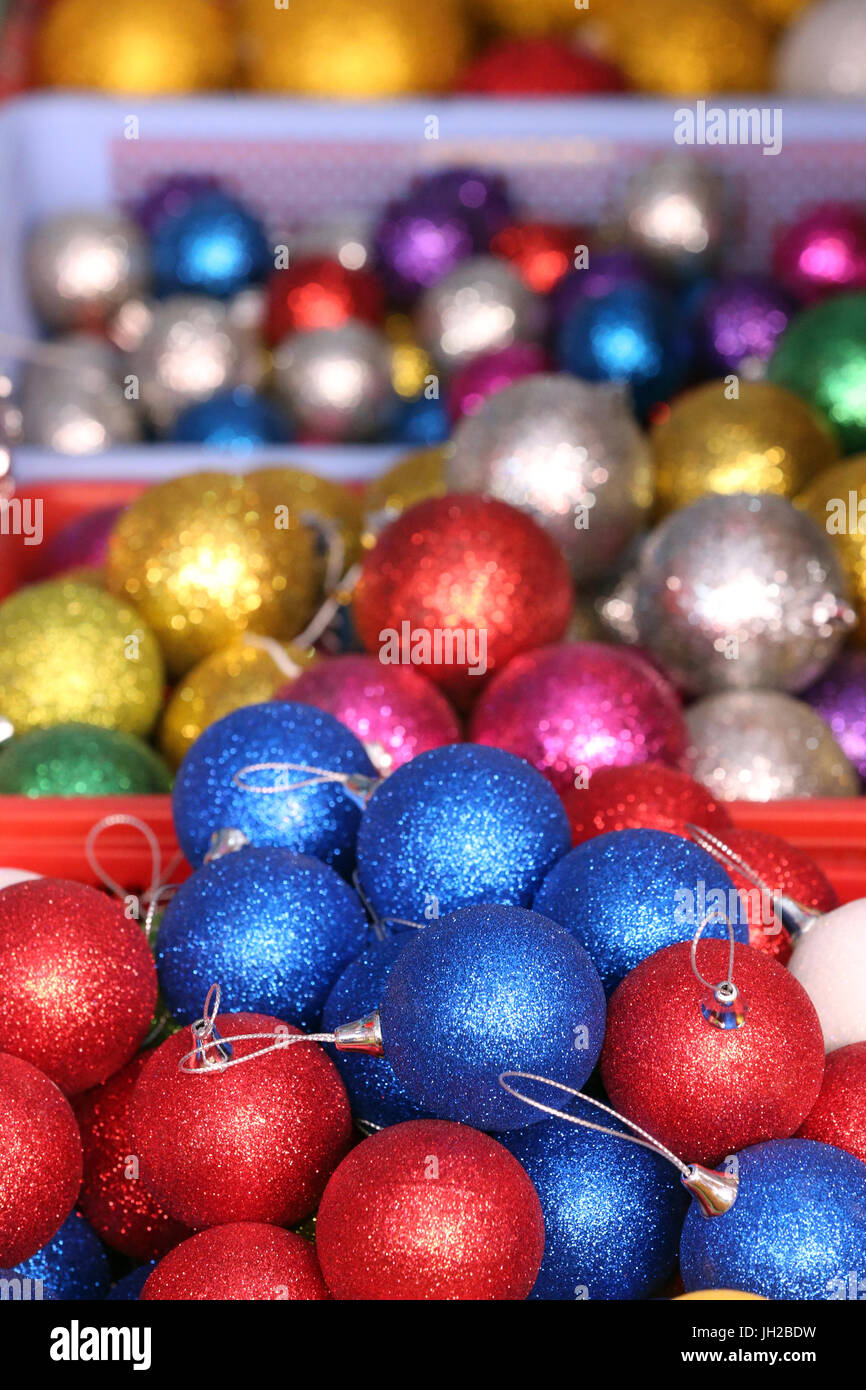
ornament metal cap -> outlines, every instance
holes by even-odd
[[[353,1022],[337,1026],[334,1032],[335,1047],[340,1051],[360,1052],[374,1056],[384,1056],[384,1048],[381,1027],[380,1013],[376,1010]]]
[[[737,1199],[738,1191],[738,1178],[730,1174],[708,1169],[699,1164],[691,1164],[681,1176],[681,1182],[696,1199],[704,1216],[708,1217],[721,1215],[731,1209]]]
[[[212,834],[209,844],[209,848],[204,858],[204,863],[210,863],[223,857],[227,854],[236,852],[252,844],[244,832],[237,828],[222,828]]]

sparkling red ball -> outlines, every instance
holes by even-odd
[[[729,835],[733,823],[725,805],[715,799],[709,790],[684,772],[655,763],[601,767],[593,771],[586,785],[563,787],[561,793],[571,826],[574,845],[600,834],[623,829],[649,828],[684,834],[689,823],[708,829],[718,835]]]
[[[351,319],[379,325],[384,315],[384,291],[380,280],[370,270],[345,268],[338,260],[323,257],[300,260],[294,267],[275,272],[268,283],[265,329],[267,340],[274,345],[291,333],[341,327]]]
[[[550,96],[624,91],[627,85],[623,76],[617,68],[589,51],[555,38],[504,38],[493,41],[471,64],[460,79],[459,91],[504,96]]]
[[[574,266],[576,247],[585,244],[585,234],[576,229],[545,222],[518,222],[506,226],[492,238],[491,252],[509,261],[528,287],[539,294],[548,294]]]
[[[798,1132],[797,1137],[820,1141],[846,1150],[866,1163],[866,1040],[837,1049],[827,1055],[823,1080],[817,1101]]]
[[[76,1201],[82,1174],[82,1151],[78,1127],[71,1106],[56,1085],[32,1064],[7,1054],[0,1054],[0,1268],[9,1269],[28,1259],[54,1237]]]
[[[329,1297],[313,1246],[299,1235],[269,1224],[251,1222],[229,1224],[213,1227],[186,1240],[164,1257],[149,1276],[140,1296],[143,1301],[240,1300],[325,1300]]]

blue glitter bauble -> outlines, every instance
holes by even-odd
[[[375,770],[361,742],[333,716],[314,707],[286,701],[276,701],[241,708],[209,726],[188,751],[178,772],[173,793],[173,815],[179,842],[190,864],[201,865],[214,832],[229,828],[240,829],[255,846],[276,845],[320,858],[347,876],[354,864],[356,837],[361,814],[359,805],[338,782],[327,781],[293,790],[268,794],[251,790],[248,785],[263,786],[307,780],[306,774],[270,771],[244,775],[245,789],[236,785],[233,779],[243,768],[254,764],[290,762],[337,772],[375,776]]]
[[[21,1299],[53,1301],[104,1299],[110,1286],[109,1262],[104,1248],[95,1231],[79,1213],[73,1211],[50,1241],[26,1261],[12,1269],[0,1270],[0,1280],[30,1281],[19,1288]]]
[[[263,280],[273,268],[273,254],[260,221],[230,195],[215,190],[199,193],[179,214],[165,217],[154,228],[151,241],[154,292],[159,297],[188,293],[205,295],[222,299],[229,298],[245,287]]]
[[[364,891],[379,916],[389,915],[421,923],[470,904],[493,903],[529,906],[546,873],[570,847],[570,829],[564,809],[552,785],[527,762],[503,750],[464,743],[430,750],[397,769],[375,792],[364,813],[358,837],[358,870]]]
[[[690,363],[691,350],[690,335],[673,299],[664,291],[651,286],[635,283],[621,285],[600,298],[586,298],[576,304],[561,326],[557,339],[559,360],[564,369],[588,381],[621,381],[629,383],[637,411],[643,415],[654,404],[676,391],[685,383]]]
[[[118,1281],[113,1287],[107,1296],[108,1301],[129,1301],[138,1300],[142,1289],[148,1277],[156,1266],[156,1260],[138,1267]]]
[[[499,1083],[499,1074],[508,1070],[531,1072],[579,1089],[592,1072],[603,1044],[606,1008],[602,983],[588,955],[572,936],[542,915],[516,907],[490,906],[463,909],[412,936],[392,966],[380,1007],[384,1052],[408,1093],[434,1116],[496,1131],[536,1124],[543,1114],[508,1094]],[[518,1087],[549,1103],[549,1090],[523,1082]]]
[[[394,414],[388,433],[392,441],[420,447],[430,447],[445,442],[449,437],[453,427],[441,399],[422,399],[401,403]]]
[[[313,858],[278,848],[245,848],[208,863],[183,884],[166,908],[157,940],[156,958],[161,994],[173,1018],[184,1024],[200,1018],[209,986],[217,980],[230,1011],[264,1014],[310,1029],[316,1024],[328,992],[344,966],[364,948],[368,931],[367,918],[355,893],[333,869]]]
[[[370,1057],[359,1053],[333,1051],[333,1057],[343,1079],[355,1119],[383,1127],[424,1116],[428,1113],[413,1101],[397,1079],[387,1059]],[[399,939],[388,939],[374,943],[345,969],[331,990],[322,1013],[322,1031],[332,1032],[339,1025],[362,1017],[379,1007],[392,965],[407,943],[404,935]]]
[[[500,1138],[527,1171],[541,1200],[545,1225],[545,1247],[542,1265],[530,1298],[545,1300],[616,1300],[645,1298],[674,1272],[688,1195],[671,1163],[645,1148],[557,1119]],[[573,1112],[595,1123],[626,1130],[603,1114],[577,1102]],[[548,1103],[560,1104],[555,1095]]]
[[[188,406],[178,417],[169,436],[171,442],[203,444],[237,453],[248,453],[261,446],[288,442],[291,436],[288,420],[275,404],[250,387],[238,387],[219,392],[205,400]]]
[[[738,1195],[731,1209],[720,1216],[705,1218],[693,1200],[683,1228],[680,1253],[681,1269],[686,1289],[732,1288],[778,1300],[862,1299],[866,1291],[866,1164],[847,1152],[817,1141],[784,1138],[756,1145],[736,1154],[739,1177]]]
[[[599,835],[575,847],[549,872],[532,906],[573,933],[589,953],[598,970],[608,993],[642,960],[666,946],[693,938],[706,912],[713,910],[714,918],[702,934],[709,938],[729,938],[725,915],[729,913],[736,940],[748,945],[748,925],[732,880],[708,852],[677,834],[651,829],[628,829]]]

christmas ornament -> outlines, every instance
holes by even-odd
[[[18,733],[63,723],[80,722],[145,735],[151,727],[161,703],[163,687],[163,665],[155,637],[131,606],[86,584],[57,580],[23,588],[0,604],[0,711]]]
[[[518,758],[496,749],[454,745],[424,753],[394,772],[376,790],[364,810],[358,835],[358,871],[362,889],[376,913],[421,923],[474,903],[513,903],[527,908],[548,870],[569,849],[568,823],[559,799],[544,778]]]
[[[31,234],[26,253],[27,286],[33,307],[44,324],[52,330],[100,328],[125,301],[146,291],[150,273],[148,252],[140,229],[123,214],[112,212],[61,213],[40,223]]]
[[[421,449],[441,444],[448,440],[451,432],[450,420],[441,400],[422,398],[402,403],[392,417],[389,432],[390,441],[415,446]]]
[[[786,26],[794,20],[812,0],[749,0],[749,6],[759,17],[774,25]]]
[[[793,1134],[814,1105],[824,1070],[819,1020],[806,992],[783,967],[763,953],[742,945],[728,946],[720,941],[701,941],[692,964],[688,942],[668,946],[639,963],[621,983],[609,1001],[607,1027],[601,1065],[604,1086],[613,1106],[674,1151],[701,1163],[716,1163],[726,1154],[759,1141]]]
[[[139,924],[125,915],[122,906],[90,887],[57,878],[45,878],[17,884],[5,890],[0,898],[0,1049],[34,1063],[70,1095],[104,1081],[128,1061],[147,1034],[156,1001],[156,974],[145,934]]]
[[[275,1048],[242,1065],[181,1070],[179,1064],[191,1047],[189,1032],[185,1031],[165,1040],[148,1059],[133,1093],[130,1113],[133,1144],[141,1159],[141,1178],[155,1199],[172,1217],[194,1228],[243,1221],[290,1225],[315,1209],[328,1177],[350,1144],[351,1124],[348,1102],[338,1073],[323,1051],[312,1043]],[[259,1043],[242,1035],[290,1036],[298,1030],[275,1019],[255,1014],[221,1014],[213,1021],[234,1062],[258,1051]]]
[[[138,1301],[145,1283],[155,1266],[156,1261],[152,1261],[135,1269],[116,1283],[107,1296],[107,1301]]]
[[[804,924],[804,928],[795,941],[789,970],[805,989],[817,1011],[828,1053],[852,1043],[866,1041],[866,1015],[863,1004],[866,981],[866,932],[864,928],[864,900],[860,899],[848,903],[825,915]]]
[[[528,760],[562,791],[581,785],[597,767],[659,761],[677,765],[684,759],[687,735],[677,696],[666,680],[637,653],[596,643],[568,643],[533,650],[515,658],[491,683],[475,707],[469,730],[473,742],[499,747]]]
[[[778,236],[774,250],[773,267],[776,278],[797,299],[807,302],[823,298],[832,292],[866,290],[866,214],[859,207],[842,203],[825,203],[799,218]]]
[[[687,757],[693,775],[721,800],[773,801],[793,798],[856,796],[860,787],[857,775],[822,719],[803,702],[774,691],[752,691],[731,691],[705,697],[687,711],[688,744]]]
[[[507,262],[494,256],[478,255],[465,260],[423,292],[416,309],[415,320],[419,341],[442,368],[449,372],[482,353],[505,348],[520,340],[532,340],[539,337],[544,327],[543,303]]]
[[[680,1230],[688,1199],[668,1164],[658,1155],[635,1145],[625,1160],[619,1142],[607,1135],[554,1120],[503,1136],[503,1142],[528,1174],[541,1201],[545,1228],[545,1247],[540,1272],[529,1298],[546,1300],[647,1298],[673,1271],[676,1265]],[[582,1111],[592,1120],[588,1107]]]
[[[328,555],[329,565],[335,559],[337,570],[343,571],[359,557],[361,549],[361,532],[363,528],[363,508],[356,493],[343,483],[288,466],[253,469],[247,476],[250,483],[256,487],[273,507],[275,516],[282,516],[286,510],[290,518],[314,529]]]
[[[140,1052],[104,1083],[77,1096],[73,1104],[81,1135],[84,1155],[84,1175],[78,1206],[92,1228],[111,1248],[137,1260],[147,1261],[160,1257],[190,1234],[186,1227],[168,1217],[150,1195],[140,1179],[138,1159],[133,1155],[130,1128],[130,1102],[135,1085],[149,1056]]]
[[[148,186],[144,195],[133,204],[131,211],[133,218],[142,228],[148,237],[152,237],[168,219],[185,215],[201,195],[220,191],[220,182],[211,175],[187,172],[172,174],[161,177]]]
[[[769,379],[788,388],[826,416],[839,435],[845,453],[851,453],[866,448],[866,293],[839,295],[806,309],[797,315],[781,339],[768,367]]]
[[[348,320],[338,327],[297,332],[284,340],[274,354],[274,389],[290,415],[302,439],[314,442],[363,439],[382,432],[394,404],[388,344],[380,330],[358,320]]]
[[[185,756],[177,776],[173,797],[174,823],[182,850],[193,866],[202,864],[213,835],[223,830],[238,829],[256,846],[275,845],[322,859],[344,873],[351,871],[360,812],[358,803],[340,781],[318,776],[308,769],[321,769],[362,786],[375,772],[360,742],[331,715],[306,705],[277,701],[238,709],[208,727]],[[288,761],[308,771],[281,773],[279,768]]]
[[[578,246],[583,244],[584,234],[575,228],[553,223],[524,221],[510,224],[500,230],[491,240],[490,249],[493,254],[507,260],[518,273],[529,289],[539,294],[550,293],[573,266]]]
[[[862,99],[866,93],[862,56],[866,37],[866,18],[860,0],[819,0],[798,17],[782,36],[776,52],[775,73],[776,84],[781,91],[790,95],[828,99]]]
[[[72,570],[89,569],[101,570],[105,566],[110,535],[123,509],[121,506],[110,506],[89,511],[67,523],[43,546],[39,559],[38,574],[39,579],[54,578]]]
[[[506,38],[493,39],[464,71],[457,88],[459,92],[507,97],[547,97],[624,91],[626,84],[620,70],[586,48],[576,47],[566,40],[542,37]]]
[[[866,652],[844,651],[840,655],[818,683],[804,692],[803,698],[829,725],[837,742],[862,779],[866,777]]]
[[[808,512],[820,528],[828,534],[837,559],[850,585],[859,619],[857,639],[862,646],[866,640],[866,453],[842,461],[813,480],[798,499],[798,504]]]
[[[270,343],[276,344],[291,333],[340,327],[350,320],[362,321],[375,325],[381,323],[384,316],[384,295],[380,281],[368,269],[348,269],[335,258],[319,257],[295,260],[291,268],[277,271],[269,280],[266,331]]]
[[[142,1301],[165,1300],[179,1301],[200,1300],[325,1300],[329,1297],[314,1249],[301,1236],[261,1222],[240,1222],[213,1227],[186,1240],[162,1259],[147,1280],[141,1294]]]
[[[592,385],[563,376],[541,374],[516,383],[487,400],[479,411],[458,426],[446,463],[448,486],[457,489],[490,494],[529,512],[548,530],[564,553],[578,582],[596,576],[609,568],[644,523],[653,498],[649,453],[620,386]]]
[[[769,493],[792,497],[838,457],[838,447],[824,420],[790,392],[767,382],[740,382],[736,397],[730,397],[724,381],[715,381],[693,388],[681,395],[653,428],[651,435],[657,482],[657,499],[664,512],[683,507],[708,494]]]
[[[416,502],[443,495],[446,490],[443,449],[433,447],[415,450],[404,457],[401,461],[367,484],[364,495],[364,510],[369,528],[377,534],[391,521]]]
[[[437,1120],[415,1120],[390,1128],[366,1140],[347,1156],[329,1181],[318,1215],[316,1246],[326,1283],[338,1300],[525,1300],[537,1276],[544,1246],[544,1224],[539,1199],[523,1168],[496,1140],[466,1127]]]
[[[186,407],[176,419],[169,436],[172,442],[184,444],[202,444],[212,448],[227,449],[237,453],[249,453],[263,445],[287,443],[291,435],[288,420],[278,406],[252,388],[242,386],[216,393],[207,399]]]
[[[314,532],[285,506],[275,511],[254,483],[242,477],[210,472],[175,478],[152,487],[132,502],[121,517],[111,539],[107,568],[108,588],[133,603],[160,639],[171,673],[181,675],[195,663],[250,630],[284,640],[297,635],[314,610],[321,580]]]
[[[477,413],[488,398],[525,377],[536,375],[545,369],[546,357],[542,348],[533,343],[513,343],[511,346],[473,358],[453,376],[448,388],[448,403],[451,416],[454,420]]]
[[[478,13],[492,29],[515,35],[530,35],[549,34],[566,29],[572,21],[568,14],[564,14],[557,0],[540,0],[530,8],[515,0],[478,0],[476,7]]]
[[[21,1296],[31,1299],[58,1301],[100,1300],[107,1296],[110,1282],[110,1271],[107,1256],[96,1233],[80,1213],[76,1211],[71,1213],[50,1241],[27,1260],[10,1269],[0,1269],[0,1279],[18,1281],[30,1290]]]
[[[649,287],[658,282],[642,258],[626,247],[619,246],[611,250],[593,253],[585,265],[571,271],[558,282],[553,291],[551,303],[553,320],[558,324],[567,319],[575,306],[585,298],[599,299],[604,298],[615,289],[637,285]]]
[[[768,86],[770,55],[770,30],[747,9],[724,0],[662,0],[652,25],[640,7],[628,5],[604,14],[605,22],[611,25],[613,36],[611,55],[629,82],[640,90],[672,96],[703,96],[707,93],[760,92]]]
[[[645,763],[619,767],[596,767],[586,783],[563,788],[560,792],[571,824],[573,843],[578,844],[600,834],[627,829],[648,828],[684,834],[689,823],[704,827],[725,838],[732,824],[730,816],[725,806],[714,798],[709,790],[681,771],[653,763]]]
[[[719,258],[729,222],[723,185],[717,172],[679,150],[674,153],[654,157],[644,164],[632,178],[627,191],[624,219],[626,235],[632,246],[658,269],[676,277],[690,280],[712,268]],[[689,61],[689,71],[694,74],[696,87],[714,91],[714,84],[700,84],[697,70]],[[656,47],[660,60],[667,61],[663,44]],[[728,25],[730,17],[726,12],[721,22]],[[676,42],[677,33],[675,29],[669,37]]]
[[[354,622],[363,645],[385,664],[412,664],[461,706],[470,702],[487,677],[523,649],[562,637],[573,605],[567,566],[552,541],[530,517],[496,499],[455,494],[414,504],[387,527],[364,560],[353,603]]]
[[[824,1077],[818,1099],[797,1134],[798,1138],[816,1140],[846,1150],[866,1163],[866,1040],[839,1048],[827,1056]]]
[[[771,280],[760,276],[740,274],[724,277],[701,292],[694,311],[695,334],[706,373],[711,376],[733,373],[746,381],[760,380],[765,376],[767,364],[792,317],[792,305],[788,295]]]
[[[579,1090],[591,1073],[599,1056],[605,1028],[605,995],[595,966],[574,937],[540,914],[511,906],[465,907],[413,934],[389,972],[380,1008],[383,1052],[410,1097],[436,1116],[499,1131],[535,1123],[537,1114],[507,1094],[498,1082],[501,1071],[527,1066]]]
[[[143,432],[136,407],[121,384],[118,356],[110,344],[83,332],[64,336],[52,345],[51,361],[29,364],[23,372],[20,393],[22,442],[69,455],[82,456],[101,452],[112,446],[138,442]]]
[[[72,1110],[62,1093],[42,1072],[24,1060],[0,1052],[0,1236],[0,1265],[12,1267],[34,1255],[56,1234],[76,1201],[82,1174],[81,1140]],[[0,899],[2,903],[12,889],[6,889]]]
[[[162,218],[153,230],[151,239],[154,291],[160,297],[182,294],[199,294],[226,300],[248,285],[263,281],[273,266],[273,253],[260,220],[234,197],[219,190],[207,190],[195,195],[187,208]]]
[[[771,1299],[843,1299],[860,1297],[858,1281],[866,1259],[866,1169],[858,1159],[828,1145],[801,1139],[776,1139],[733,1154],[739,1175],[736,1202],[721,1217],[706,1219],[695,1201],[686,1216],[681,1240],[680,1263],[687,1290],[736,1285]]]
[[[0,794],[31,797],[46,796],[54,797],[158,794],[170,791],[171,775],[163,760],[143,741],[131,734],[81,723],[64,723],[29,733],[0,746]]]
[[[846,587],[830,541],[810,518],[783,497],[741,493],[706,496],[668,517],[654,531],[640,553],[636,618],[641,641],[679,687],[693,694],[736,688],[801,690],[815,680],[831,662],[856,617],[846,599]]]

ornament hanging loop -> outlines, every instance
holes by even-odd
[[[701,922],[692,940],[691,947],[691,968],[697,980],[704,988],[705,992],[700,1004],[702,1015],[711,1026],[724,1030],[728,1030],[742,1027],[746,1021],[747,1007],[746,1001],[741,997],[733,979],[735,951],[735,938],[732,924],[727,919],[730,946],[727,978],[713,985],[700,974],[697,965],[697,947],[705,928],[714,918],[714,913],[707,913]]]
[[[215,982],[210,988],[206,997],[202,1018],[191,1025],[191,1031],[195,1040],[195,1060],[197,1066],[210,1069],[221,1069],[232,1057],[232,1047],[221,1038],[216,1025],[221,999],[221,990],[219,984]],[[210,1047],[217,1053],[215,1059],[211,1054]]]
[[[282,1050],[290,1044],[310,1042],[319,1043],[336,1041],[335,1034],[292,1034],[287,1031],[267,1033],[234,1034],[231,1043],[221,1037],[216,1025],[221,999],[221,988],[216,982],[208,991],[202,1017],[190,1026],[195,1043],[194,1048],[180,1059],[177,1069],[185,1074],[199,1076],[223,1072],[229,1068],[249,1063],[273,1051]],[[241,1056],[234,1056],[232,1042],[252,1041],[266,1044]]]
[[[771,889],[748,862],[721,839],[705,828],[687,822],[685,827],[692,839],[726,868],[738,872],[751,882],[772,905],[775,913],[793,940],[812,927],[821,916],[789,895]]]
[[[256,794],[273,795],[301,790],[310,787],[332,783],[340,785],[349,797],[363,808],[381,782],[380,778],[360,773],[345,773],[304,764],[285,762],[265,762],[243,766],[233,775],[233,783],[241,790]],[[270,784],[259,784],[245,780],[248,776],[264,772],[282,773],[293,772],[307,774],[296,781],[287,781],[280,777]]]

